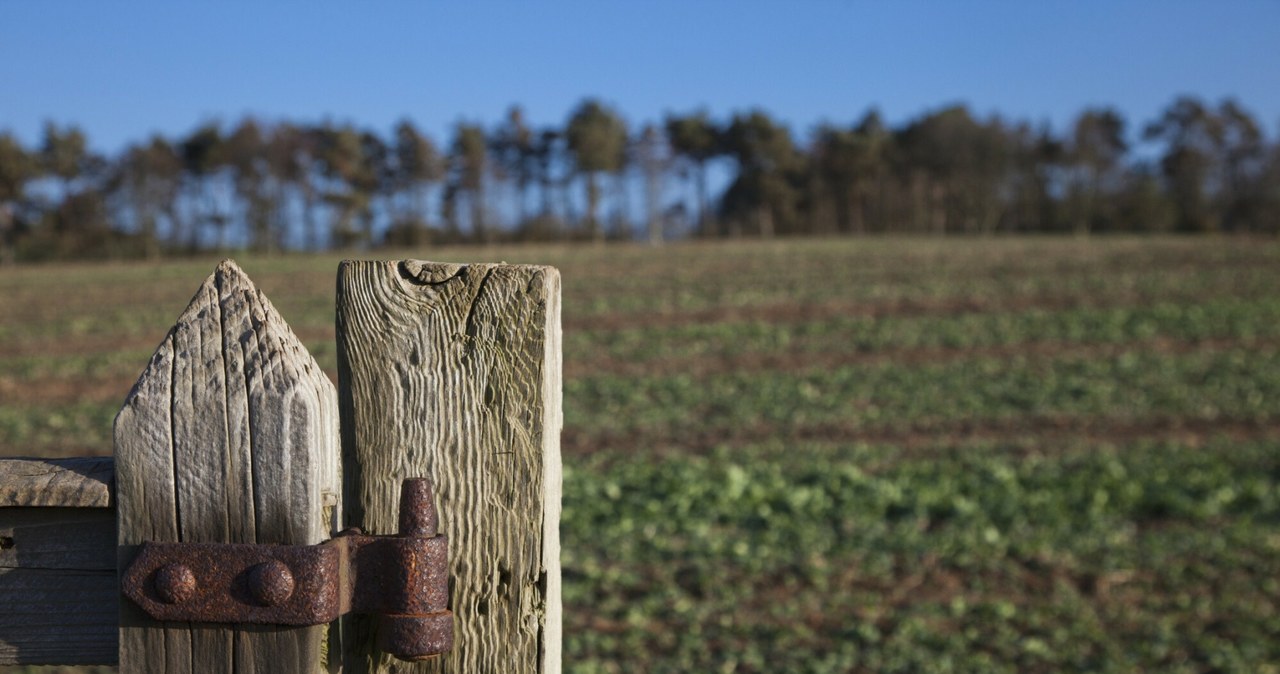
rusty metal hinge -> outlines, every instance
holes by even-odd
[[[453,645],[452,613],[448,610],[447,538],[436,534],[438,523],[428,479],[406,479],[401,490],[398,536],[373,536],[352,528],[317,546],[202,543],[145,543],[122,577],[124,594],[157,620],[290,625],[322,625],[350,612],[378,615],[378,648],[403,660],[420,660],[448,651]]]

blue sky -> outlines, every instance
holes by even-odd
[[[820,121],[850,123],[874,105],[896,124],[942,104],[965,101],[981,114],[996,113],[1062,127],[1085,105],[1114,104],[1128,117],[1132,130],[1156,115],[1174,96],[1188,92],[1211,101],[1237,96],[1274,138],[1280,122],[1280,2],[1095,1],[777,2],[683,0],[409,3],[94,2],[0,0],[0,126],[34,143],[44,119],[81,124],[98,150],[114,151],[155,131],[177,137],[209,118],[232,122],[247,114],[274,119],[353,121],[386,133],[397,120],[408,116],[441,142],[459,119],[495,124],[512,102],[521,103],[535,124],[561,123],[583,96],[599,96],[636,123],[702,107],[721,117],[757,105],[803,134]]]

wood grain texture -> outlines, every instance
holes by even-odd
[[[114,465],[111,457],[99,458],[45,459],[0,459],[0,507],[109,507]]]
[[[442,529],[450,543],[451,607],[455,614],[455,647],[446,657],[410,666],[370,654],[368,627],[352,630],[344,644],[349,672],[559,673],[561,640],[560,565],[559,561],[561,386],[560,277],[553,267],[479,264],[469,266],[420,262],[346,262],[339,267],[337,329],[345,479],[345,503],[350,523],[380,534],[395,533],[399,482],[406,477],[427,476],[435,482]]]
[[[314,544],[328,538],[336,521],[340,482],[335,389],[274,308],[235,264],[226,260],[208,277],[152,358],[114,422],[120,569],[125,567],[142,541]],[[319,670],[326,627],[227,626],[154,623],[124,597],[120,600],[120,665],[123,672],[298,672]]]
[[[114,664],[117,659],[117,597],[114,511],[107,508],[42,507],[38,508],[0,508],[0,636],[0,664]]]

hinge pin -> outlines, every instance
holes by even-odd
[[[425,478],[413,478],[404,480],[401,492],[399,514],[399,535],[406,537],[429,538],[436,536],[438,528],[438,517],[434,504],[431,481]]]

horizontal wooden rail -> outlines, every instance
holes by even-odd
[[[105,508],[111,506],[111,494],[114,472],[114,460],[110,457],[95,458],[39,459],[8,458],[0,459],[0,507],[56,507]]]
[[[4,610],[0,610],[0,665],[23,664],[115,664],[118,658],[118,593],[116,577],[115,511],[111,493],[115,464],[111,458],[55,459],[0,459],[0,597],[4,597]]]

